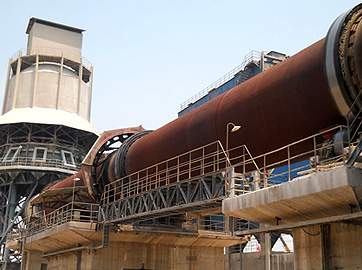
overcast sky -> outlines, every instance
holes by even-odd
[[[8,61],[9,57],[18,50],[26,47],[27,36],[25,32],[30,17],[37,17],[85,29],[83,41],[83,55],[94,65],[94,77],[91,121],[99,131],[118,128],[142,125],[149,129],[156,129],[176,118],[181,103],[241,63],[245,55],[251,50],[264,51],[276,50],[291,55],[324,37],[335,18],[342,13],[355,6],[360,1],[346,0],[312,1],[255,1],[186,0],[178,1],[167,0],[89,1],[42,1],[36,0],[20,1],[0,0],[0,103],[3,98]]]

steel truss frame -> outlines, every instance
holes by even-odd
[[[208,175],[201,176],[159,187],[150,190],[101,205],[99,209],[100,219],[105,222],[115,222],[130,223],[168,216],[177,215],[188,212],[221,207],[221,199],[225,198],[228,185],[229,174],[233,171],[225,169]]]
[[[71,147],[78,149],[86,154],[89,149],[96,140],[96,135],[92,134],[88,132],[64,126],[30,123],[16,123],[12,124],[0,125],[0,145],[3,145],[17,143],[38,143],[57,144],[63,146]]]
[[[20,220],[11,220],[15,217],[23,210],[24,204],[20,202],[27,198],[33,192],[38,193],[46,186],[50,183],[63,179],[76,172],[78,168],[77,166],[86,154],[96,139],[97,135],[88,132],[64,126],[34,123],[14,123],[8,124],[0,125],[0,203],[0,219],[1,241],[7,237],[7,230],[11,225],[16,229]],[[47,161],[36,162],[32,162],[32,157],[35,147],[45,147],[49,148]],[[65,166],[58,151],[65,150],[73,153],[75,161],[73,166]],[[13,261],[21,255],[14,256],[0,242],[2,248],[0,258],[4,261]],[[10,148],[17,148],[22,149],[21,153],[13,160],[5,162],[4,158]],[[10,195],[12,189],[12,195]]]

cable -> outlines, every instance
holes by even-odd
[[[319,231],[318,233],[314,234],[308,232],[302,227],[300,228],[307,234],[311,236],[316,236],[320,235],[321,232]]]

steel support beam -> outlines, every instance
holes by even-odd
[[[259,234],[269,232],[281,232],[289,230],[296,228],[314,225],[332,223],[345,222],[356,219],[362,218],[362,212],[357,212],[359,213],[348,214],[335,216],[324,218],[305,221],[296,223],[279,225],[275,226],[271,226],[266,228],[252,229],[248,230],[240,231],[236,233],[238,236],[249,235]]]

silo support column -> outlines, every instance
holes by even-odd
[[[11,183],[9,191],[9,195],[8,199],[7,208],[6,213],[7,211],[6,219],[6,223],[4,224],[3,239],[7,231],[7,230],[10,224],[12,224],[14,220],[16,207],[17,205],[17,192],[16,185],[15,183]],[[9,249],[5,249],[4,254],[4,261],[8,261],[9,259],[10,250]]]
[[[261,253],[263,259],[264,257],[264,270],[271,270],[271,249],[272,251],[271,242],[271,237],[270,233],[264,233],[260,235]],[[269,226],[267,225],[261,224],[260,226],[261,228]]]

